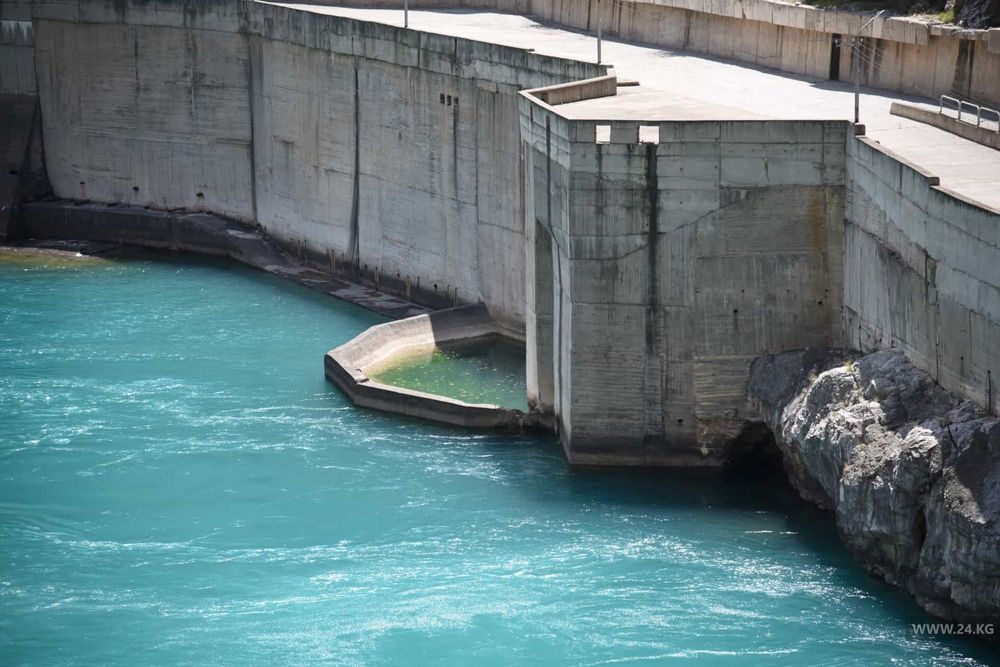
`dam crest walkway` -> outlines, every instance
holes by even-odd
[[[620,81],[637,81],[639,85],[618,87],[618,95],[559,105],[559,112],[569,118],[661,121],[678,120],[853,120],[854,92],[851,83],[816,79],[693,53],[605,38],[601,62],[614,67]],[[1000,209],[1000,152],[931,126],[888,113],[893,101],[927,106],[931,100],[863,87],[860,101],[861,117],[868,137],[906,160],[939,177],[942,186],[995,209]],[[596,60],[596,40],[594,35],[549,24],[530,17],[479,10],[409,10],[409,29],[533,50],[539,54],[592,62]],[[338,16],[403,27],[403,11],[394,9],[349,8],[331,5],[271,3],[298,10]]]

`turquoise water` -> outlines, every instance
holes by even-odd
[[[380,370],[371,376],[377,381],[416,390],[442,395],[471,403],[485,403],[527,411],[524,347],[499,339],[454,345],[416,356]]]
[[[906,597],[866,577],[839,548],[830,519],[801,505],[777,484],[683,474],[570,473],[552,439],[484,435],[436,427],[352,408],[322,377],[322,353],[378,320],[362,310],[230,265],[199,262],[132,261],[67,268],[0,263],[0,664],[490,664],[867,665],[967,665],[987,663],[987,646],[915,636],[908,625],[926,618]]]

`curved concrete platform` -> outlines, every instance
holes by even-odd
[[[403,357],[430,350],[445,344],[501,336],[500,332],[485,306],[480,304],[437,311],[373,326],[347,343],[327,353],[324,360],[325,373],[356,405],[462,427],[515,430],[540,428],[539,415],[490,404],[472,404],[443,396],[376,382],[369,377],[370,373]]]

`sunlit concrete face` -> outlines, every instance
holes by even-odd
[[[551,357],[551,365],[538,361],[534,369],[542,403],[554,404],[566,455],[572,463],[711,466],[723,463],[727,446],[755,415],[746,403],[745,383],[751,359],[770,350],[839,344],[840,276],[846,124],[839,122],[691,122],[655,123],[576,121],[559,116],[559,107],[544,109],[526,92],[522,101],[522,135],[534,169],[527,173],[538,225],[533,243],[553,248],[526,254],[534,281],[528,312],[538,320],[528,326],[538,358]],[[552,384],[552,395],[546,402],[543,388]]]

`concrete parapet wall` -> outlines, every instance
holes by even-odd
[[[849,40],[872,16],[867,14],[763,0],[411,0],[411,8],[472,8],[531,14],[545,20],[578,29],[596,32],[600,10],[605,34],[655,45],[707,54],[812,77],[851,80],[854,65]],[[976,30],[927,23],[904,17],[879,18],[865,29],[866,40],[859,56],[863,85],[932,98],[945,93],[993,105],[1000,103],[1000,29]],[[387,0],[337,0],[344,6],[399,8],[400,3]]]
[[[325,355],[324,366],[327,377],[345,392],[356,405],[458,426],[480,428],[520,428],[526,425],[526,415],[519,411],[486,404],[471,404],[455,399],[376,382],[369,378],[369,373],[417,352],[431,350],[446,343],[496,336],[499,332],[487,309],[482,306],[465,306],[417,316],[373,326],[355,338]]]
[[[582,80],[533,89],[530,94],[536,99],[549,105],[555,105],[615,95],[617,91],[617,78],[613,73],[605,76]]]
[[[890,109],[891,114],[929,124],[975,142],[1000,150],[1000,132],[984,127],[978,127],[943,114],[934,110],[897,102],[893,102]]]
[[[872,16],[862,14],[761,0],[603,0],[531,0],[531,12],[541,18],[580,29],[596,31],[598,6],[603,13],[603,28],[607,34],[662,46],[708,54],[813,77],[851,79],[853,62],[848,41]],[[881,18],[864,31],[868,38],[860,54],[863,85],[917,95],[933,97],[947,93],[992,104],[1000,103],[1000,49],[993,30],[968,30],[931,25],[904,18]],[[846,38],[841,46],[834,46],[837,38]]]
[[[944,387],[989,408],[995,415],[1000,408],[1000,391],[996,391],[1000,367],[1000,212],[962,197],[937,185],[937,178],[912,166],[861,136],[848,142],[847,196],[844,265],[844,338],[848,345],[866,352],[897,347]]]

